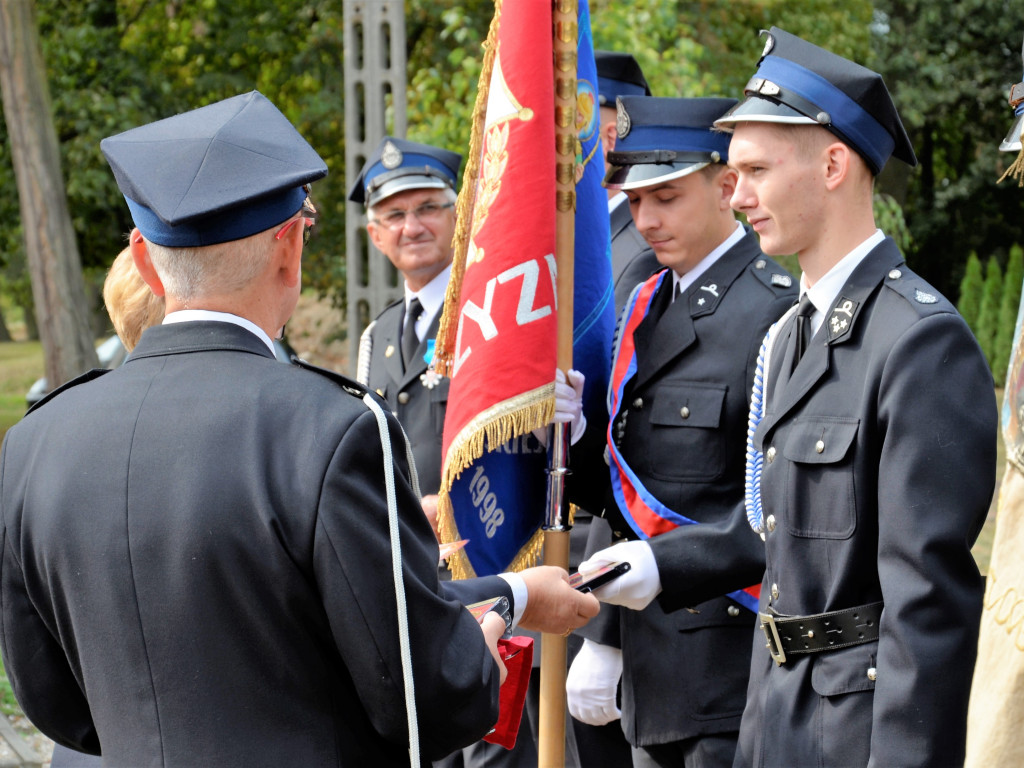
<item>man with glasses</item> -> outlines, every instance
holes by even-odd
[[[405,430],[413,450],[425,511],[436,528],[436,495],[440,487],[442,433],[450,381],[435,375],[429,368],[453,258],[452,241],[455,225],[456,188],[461,155],[444,149],[388,136],[384,138],[365,164],[348,198],[366,206],[369,239],[392,263],[404,280],[404,298],[386,307],[362,334],[356,377],[386,400]]]
[[[100,144],[135,220],[129,246],[140,275],[167,304],[164,322],[146,330],[126,363],[114,371],[93,371],[51,393],[6,434],[0,464],[0,590],[0,650],[16,696],[29,719],[56,742],[118,766],[269,765],[409,765],[411,754],[438,758],[485,735],[497,719],[501,669],[495,643],[507,624],[496,615],[477,621],[450,593],[468,601],[504,595],[525,625],[537,611],[547,615],[546,632],[577,626],[596,610],[567,585],[559,568],[440,586],[436,571],[438,548],[414,496],[400,429],[378,398],[348,379],[304,364],[282,365],[274,357],[272,339],[288,320],[299,298],[304,231],[312,221],[308,184],[327,175],[325,163],[267,98],[253,91],[111,137]],[[552,577],[547,588],[535,589],[534,578]]]

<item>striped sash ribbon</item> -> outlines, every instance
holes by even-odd
[[[671,279],[671,270],[662,270],[634,290],[624,311],[624,320],[617,338],[608,401],[610,417],[606,434],[606,441],[610,459],[611,482],[614,497],[626,521],[639,538],[646,540],[683,525],[700,524],[670,509],[651,494],[624,459],[613,437],[614,423],[622,407],[623,396],[629,381],[635,376],[637,367],[634,332],[650,311],[653,298],[664,280]],[[732,592],[727,596],[751,611],[757,611],[760,589],[760,584]]]

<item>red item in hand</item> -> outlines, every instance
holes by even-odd
[[[514,748],[521,720],[531,673],[533,654],[533,638],[521,636],[514,636],[507,639],[498,639],[498,649],[507,670],[507,678],[500,688],[499,707],[499,719],[491,733],[484,737],[485,741],[497,744],[509,749]]]

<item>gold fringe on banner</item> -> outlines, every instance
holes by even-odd
[[[554,382],[502,402],[479,414],[462,429],[449,447],[442,473],[442,480],[438,501],[438,524],[442,542],[453,542],[461,539],[454,517],[449,490],[462,471],[483,455],[486,446],[501,446],[513,438],[547,426],[555,415]],[[543,543],[543,530],[538,530],[509,566],[508,570],[516,571],[535,565],[540,555]],[[454,579],[472,578],[476,575],[464,551],[460,550],[449,558],[449,567]]]
[[[454,360],[459,311],[459,302],[472,230],[472,222],[478,189],[477,183],[481,162],[481,150],[486,117],[489,88],[498,46],[498,32],[502,0],[495,0],[495,11],[483,49],[484,53],[472,119],[471,135],[466,167],[463,176],[463,183],[456,203],[456,224],[453,236],[453,262],[434,348],[433,368],[442,375],[451,376]]]

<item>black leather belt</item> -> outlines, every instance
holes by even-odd
[[[874,641],[879,637],[879,626],[883,603],[877,602],[853,608],[806,616],[788,616],[776,613],[759,613],[760,627],[767,639],[767,650],[778,665],[785,663],[788,655],[807,654],[841,649]]]

